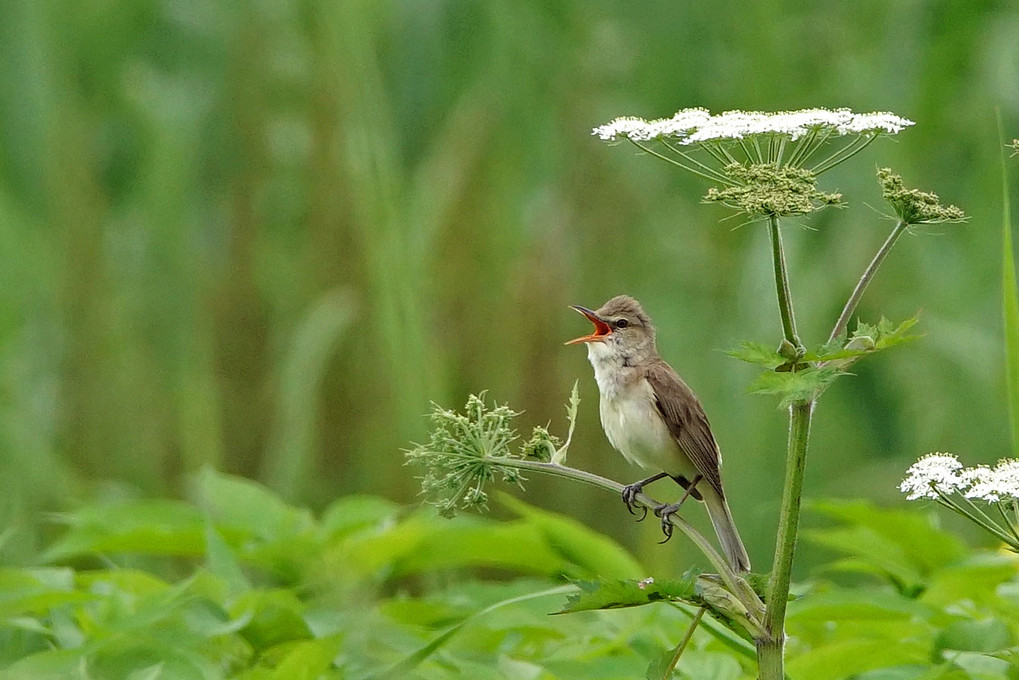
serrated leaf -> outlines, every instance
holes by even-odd
[[[732,349],[724,352],[729,356],[745,362],[763,366],[769,369],[773,369],[781,365],[785,364],[787,360],[774,349],[760,343],[749,341],[743,341],[738,348]]]
[[[838,377],[844,373],[842,369],[834,366],[818,367],[810,367],[798,371],[780,372],[770,371],[762,373],[748,386],[747,391],[751,393],[766,394],[775,394],[780,396],[780,407],[786,407],[795,402],[811,399],[820,391],[827,387]]]
[[[662,580],[646,579],[641,581],[612,579],[596,580],[579,580],[574,582],[580,591],[567,597],[567,602],[559,613],[563,613],[642,606],[655,602],[670,601],[678,601],[694,604],[693,599],[696,593],[695,581],[698,574],[689,573],[680,580]]]
[[[918,335],[909,335],[908,331],[919,322],[919,316],[915,315],[900,323],[898,326],[893,326],[889,320],[883,317],[878,325],[879,334],[876,341],[876,350],[880,350],[917,339],[923,336]]]
[[[854,359],[923,337],[919,335],[911,335],[907,332],[919,322],[919,316],[915,315],[896,325],[883,317],[876,326],[859,321],[857,328],[849,338],[843,342],[838,340],[826,344],[814,351],[808,352],[803,360],[815,362],[838,362],[843,369],[853,362],[845,359]]]

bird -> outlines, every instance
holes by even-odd
[[[658,505],[654,511],[661,519],[666,542],[673,534],[670,519],[689,496],[703,502],[729,565],[737,572],[749,572],[751,564],[727,503],[721,477],[721,454],[703,407],[692,390],[657,351],[655,326],[638,301],[626,294],[612,298],[595,311],[577,304],[570,306],[594,324],[594,333],[571,340],[565,344],[585,343],[600,394],[600,420],[608,441],[628,461],[656,474],[623,488],[622,498],[631,514],[638,505],[636,498],[646,484],[668,477],[685,489],[678,503]]]

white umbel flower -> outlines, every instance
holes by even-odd
[[[960,472],[962,465],[954,454],[936,452],[927,454],[915,462],[907,471],[907,477],[900,483],[899,490],[907,494],[907,500],[913,500],[924,498],[938,499],[938,491],[947,495],[958,489],[963,481]]]
[[[960,472],[960,482],[959,487],[965,497],[971,499],[980,499],[996,503],[999,499],[996,491],[997,487],[994,470],[986,465],[978,465],[970,468],[966,468]]]
[[[661,139],[688,145],[711,141],[740,140],[753,136],[772,135],[784,136],[794,141],[811,133],[821,133],[828,136],[896,134],[914,122],[888,112],[855,113],[848,109],[806,109],[782,112],[747,112],[735,110],[712,115],[704,108],[682,109],[669,119],[646,120],[632,117],[618,118],[605,125],[594,128],[593,134],[606,141],[625,139],[638,142]]]
[[[964,495],[966,498],[983,500],[992,503],[1008,500],[1019,499],[1019,460],[1011,459],[1003,459],[992,469],[986,466],[979,466],[963,471],[962,475],[969,483]]]

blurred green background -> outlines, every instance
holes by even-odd
[[[1019,7],[1010,2],[637,3],[626,1],[150,0],[12,0],[0,20],[0,463],[6,490],[0,511],[21,540],[4,545],[7,560],[30,554],[39,510],[63,509],[96,498],[177,494],[185,475],[207,465],[262,481],[293,502],[319,507],[339,495],[369,492],[414,505],[418,488],[400,450],[425,437],[431,401],[454,407],[478,390],[525,412],[520,427],[549,422],[562,433],[568,388],[579,377],[583,402],[571,463],[628,482],[641,475],[611,450],[598,426],[596,389],[583,348],[562,346],[588,327],[567,305],[593,306],[622,291],[640,298],[659,327],[660,350],[699,393],[722,445],[731,504],[757,566],[769,562],[784,460],[785,418],[771,399],[743,394],[755,370],[721,353],[744,339],[778,343],[779,332],[765,231],[698,202],[706,186],[627,146],[609,147],[589,135],[592,127],[624,114],[660,118],[687,106],[773,110],[820,106],[893,111],[918,123],[823,177],[822,189],[842,191],[851,206],[787,225],[787,240],[800,332],[811,343],[823,340],[857,277],[893,225],[884,218],[873,169],[891,165],[909,185],[937,192],[972,218],[902,240],[860,306],[863,319],[903,319],[922,309],[923,340],[864,362],[826,394],[819,408],[807,475],[807,494],[903,502],[895,487],[911,460],[930,450],[953,450],[969,465],[1009,455],[1000,318],[1000,172],[993,108],[1000,106],[1009,137],[1019,136]],[[606,530],[651,564],[674,564],[691,552],[679,541],[659,549],[654,524],[634,525],[619,503],[597,491],[535,479],[527,499]]]

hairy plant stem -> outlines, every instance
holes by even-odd
[[[760,680],[784,680],[784,622],[798,527],[806,456],[814,400],[795,402],[790,408],[790,424],[785,475],[774,559],[765,597],[767,604],[764,616],[764,632],[756,640]],[[771,239],[776,288],[784,338],[801,357],[804,350],[796,331],[792,299],[778,217],[773,215],[768,220]]]
[[[758,660],[760,680],[784,680],[784,624],[800,514],[800,506],[805,465],[814,400],[795,402],[790,408],[790,425],[785,478],[773,565],[766,592],[765,635],[757,639]]]
[[[896,224],[889,236],[873,258],[861,277],[846,303],[841,314],[831,332],[828,341],[832,342],[846,331],[849,321],[866,289],[878,269],[900,236],[908,226],[905,222],[900,220]]]
[[[749,624],[756,629],[755,637],[764,634],[764,629],[759,623],[765,612],[764,604],[744,579],[736,575],[726,560],[711,544],[705,537],[682,518],[672,514],[669,519],[673,526],[681,531],[705,556],[717,570],[719,575],[726,587],[748,611],[751,617]],[[562,465],[518,458],[500,457],[486,457],[482,460],[491,465],[538,472],[577,481],[614,492],[618,495],[622,493],[624,486],[617,482],[586,471]],[[656,500],[640,492],[635,498],[643,505],[650,508],[660,505]]]
[[[768,219],[771,242],[779,308],[782,324],[784,338],[799,352],[803,350],[802,344],[796,332],[792,301],[778,217],[772,214]]]

